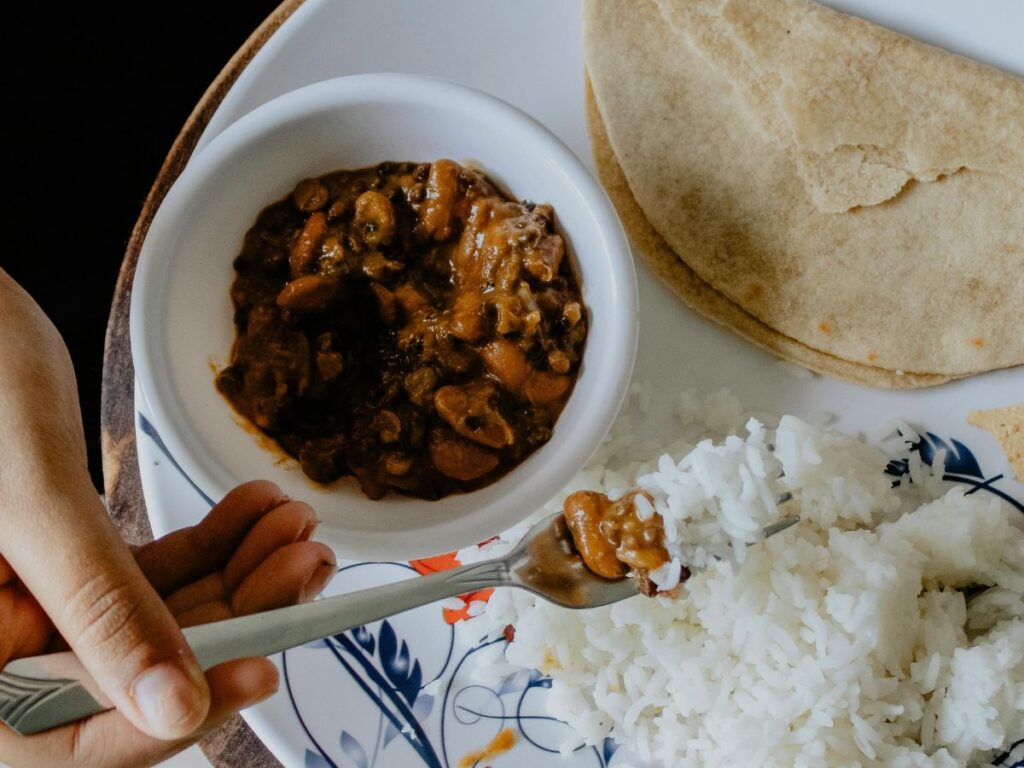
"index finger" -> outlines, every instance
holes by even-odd
[[[146,545],[136,551],[135,558],[140,568],[159,594],[164,596],[225,566],[253,525],[269,512],[288,500],[279,487],[269,481],[251,481],[238,486],[227,494],[200,523],[192,527],[179,530]]]

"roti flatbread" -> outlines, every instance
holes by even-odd
[[[667,9],[720,9],[720,16],[690,29],[685,12],[666,20],[653,0],[585,0],[584,49],[597,103],[614,155],[643,214],[672,251],[709,286],[769,328],[811,350],[873,368],[960,376],[1024,362],[1024,333],[1019,333],[1020,307],[1024,306],[1024,188],[1018,136],[1024,117],[1024,91],[1018,79],[802,0],[658,0]],[[825,66],[833,50],[840,52],[835,68]]]
[[[675,254],[646,218],[633,196],[608,140],[606,132],[594,100],[589,78],[585,82],[587,123],[598,176],[614,205],[634,247],[659,277],[687,307],[779,357],[822,374],[834,376],[860,385],[896,389],[925,387],[944,383],[949,377],[908,372],[901,374],[883,369],[842,360],[810,348],[770,328],[713,289],[698,276]]]

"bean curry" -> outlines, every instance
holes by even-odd
[[[640,592],[651,596],[657,592],[657,587],[648,576],[649,572],[662,566],[670,559],[664,544],[664,528],[661,515],[653,510],[649,497],[638,490],[633,490],[614,501],[604,494],[591,491],[581,491],[571,494],[563,503],[563,514],[576,549],[589,569],[598,575],[610,579],[619,579],[631,572]],[[637,499],[643,495],[650,514],[643,516],[639,513]],[[690,572],[684,567],[680,579],[685,581]]]
[[[482,174],[447,159],[427,164],[393,163],[306,179],[288,197],[264,209],[244,238],[231,291],[237,333],[229,365],[217,375],[216,384],[235,409],[298,461],[306,475],[323,484],[353,474],[368,498],[380,498],[390,490],[430,500],[481,487],[502,476],[550,439],[554,425],[573,389],[587,336],[586,311],[550,206],[511,200]]]

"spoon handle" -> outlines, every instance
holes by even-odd
[[[343,632],[404,611],[450,597],[508,583],[508,566],[503,560],[492,560],[308,603],[188,628],[183,633],[204,670],[226,661],[255,656],[265,656]],[[110,709],[112,705],[74,654],[66,652],[12,661],[0,673],[0,719],[17,732],[27,735],[60,726]]]

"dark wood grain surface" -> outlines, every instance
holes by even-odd
[[[140,544],[153,539],[141,486],[135,437],[134,374],[129,341],[129,313],[132,284],[139,252],[155,213],[167,192],[186,164],[207,124],[240,74],[258,51],[280,26],[301,4],[303,0],[285,0],[257,29],[231,59],[204,94],[178,135],[146,199],[129,241],[119,274],[108,324],[104,354],[101,411],[101,432],[104,485],[110,510],[124,537],[130,544]],[[216,768],[275,768],[280,765],[240,717],[236,718],[203,740],[200,746]]]

